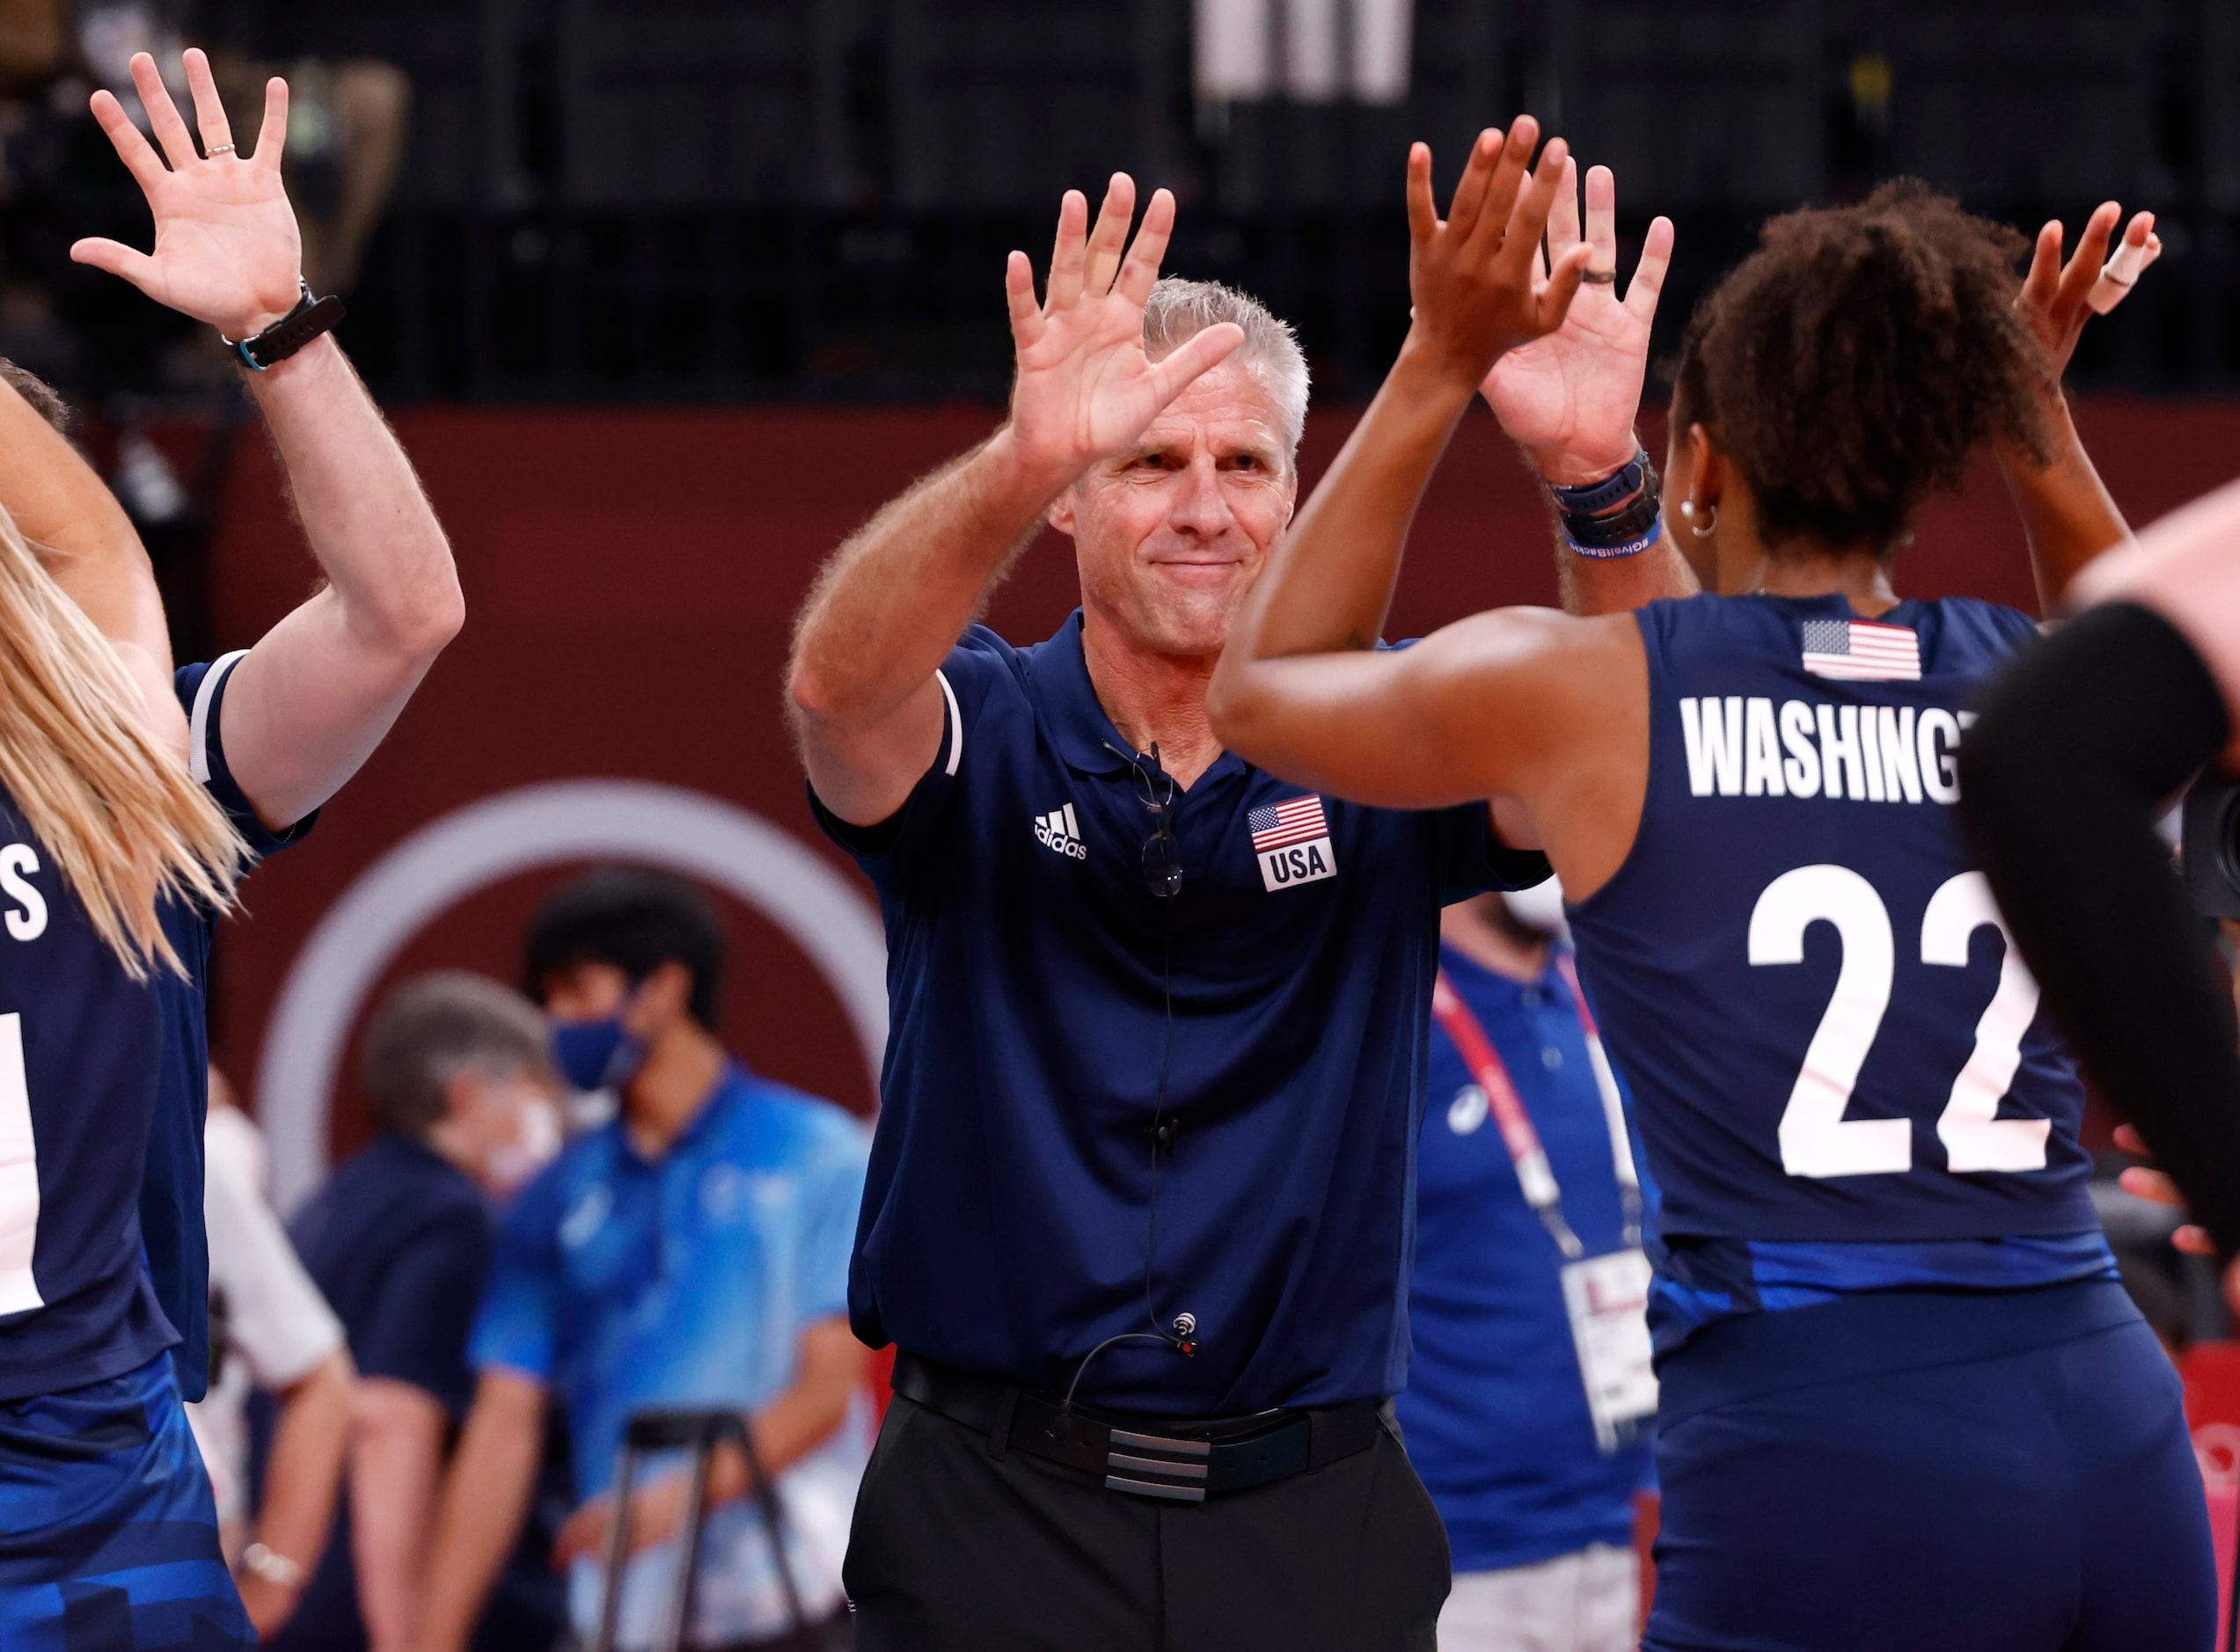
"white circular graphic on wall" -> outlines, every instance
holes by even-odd
[[[274,1201],[286,1212],[313,1190],[326,1169],[330,1107],[338,1068],[362,1004],[400,949],[429,921],[480,888],[522,873],[570,861],[608,859],[648,866],[701,880],[736,897],[785,932],[823,974],[848,1016],[875,1089],[888,1031],[883,933],[876,910],[840,872],[791,834],[742,807],[686,788],[633,780],[573,780],[526,786],[478,800],[421,827],[370,865],[323,915],[296,958],[271,1010],[257,1084],[257,1114],[270,1145]]]

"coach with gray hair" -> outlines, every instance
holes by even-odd
[[[1231,619],[1293,513],[1308,372],[1291,331],[1253,299],[1218,285],[1158,277],[1175,208],[1158,191],[1130,248],[1134,186],[1116,175],[1092,232],[1083,196],[1067,193],[1043,302],[1021,252],[1007,271],[1017,366],[1009,417],[995,435],[891,503],[834,555],[803,610],[790,670],[790,702],[818,819],[877,886],[889,939],[892,1032],[849,1293],[857,1335],[897,1347],[894,1400],[860,1494],[845,1573],[861,1648],[1429,1648],[1449,1577],[1445,1535],[1384,1409],[1406,1375],[1413,1171],[1441,903],[1541,881],[1545,860],[1504,844],[1484,807],[1409,814],[1303,793],[1222,750],[1204,701]],[[1022,649],[974,622],[993,585],[1045,523],[1074,541],[1082,604],[1051,639]],[[1380,634],[1384,592],[1352,598],[1358,636]]]

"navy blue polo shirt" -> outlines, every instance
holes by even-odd
[[[1538,882],[1546,861],[1499,845],[1482,806],[1422,813],[1367,808],[1308,793],[1225,754],[1176,802],[1183,884],[1171,901],[1147,892],[1141,856],[1153,822],[1087,672],[1078,611],[1048,642],[1022,651],[976,625],[941,668],[948,726],[933,764],[897,816],[867,830],[818,816],[875,882],[887,932],[891,1020],[877,1127],[849,1283],[852,1321],[860,1338],[1050,1393],[1063,1393],[1082,1357],[1106,1337],[1146,1330],[1146,1293],[1160,1323],[1194,1313],[1202,1346],[1190,1359],[1160,1342],[1124,1341],[1098,1356],[1079,1391],[1084,1403],[1174,1415],[1216,1415],[1386,1396],[1405,1382],[1416,1137],[1423,1106],[1439,906],[1477,891]],[[1164,1062],[1174,1146],[1154,1162],[1150,1129]]]

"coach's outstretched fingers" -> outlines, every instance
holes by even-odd
[[[1062,201],[1045,300],[1035,304],[1031,271],[1022,253],[1013,252],[1006,268],[1007,297],[1016,349],[1016,373],[1006,439],[1026,473],[1054,494],[1100,459],[1131,442],[1186,385],[1229,355],[1243,340],[1241,330],[1228,323],[1204,328],[1156,363],[1149,358],[1143,343],[1144,315],[1175,220],[1175,200],[1164,188],[1153,193],[1131,248],[1128,238],[1136,200],[1133,180],[1122,172],[1112,177],[1094,226],[1089,225],[1085,196],[1069,190]]]

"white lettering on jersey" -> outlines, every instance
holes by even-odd
[[[45,1305],[33,1273],[40,1202],[35,1136],[31,1114],[19,1012],[0,1015],[0,1315],[24,1312]]]
[[[1950,713],[1937,707],[1922,710],[1917,726],[1920,779],[1929,797],[1940,803],[1953,804],[1959,799],[1956,752],[1962,724]]]
[[[1782,768],[1789,792],[1802,798],[1816,795],[1820,790],[1821,764],[1814,735],[1814,720],[1811,705],[1800,700],[1787,700],[1782,705],[1779,718],[1782,743],[1788,754]]]
[[[1742,787],[1742,698],[1731,696],[1724,701],[1724,721],[1718,699],[1686,698],[1680,701],[1691,792],[1697,796],[1709,795],[1715,784],[1721,795],[1737,795]]]
[[[5,912],[6,931],[18,941],[29,941],[38,939],[46,930],[49,913],[44,896],[35,886],[25,881],[25,875],[40,870],[36,852],[26,844],[12,844],[0,849],[0,892],[18,904],[20,910]]]
[[[1766,698],[1753,697],[1746,701],[1745,765],[1744,795],[1785,795],[1786,786],[1781,767],[1779,745],[1772,702]]]
[[[1878,802],[1953,804],[1959,797],[1956,752],[1960,736],[1975,714],[1937,708],[1841,705],[1789,698],[1777,705],[1769,697],[1680,698],[1679,705],[1690,793],[1694,796],[1826,797]]]
[[[1057,810],[1034,816],[1035,837],[1044,846],[1063,856],[1078,861],[1086,859],[1086,848],[1078,828],[1072,806],[1069,800]]]

